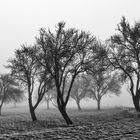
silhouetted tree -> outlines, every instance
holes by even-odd
[[[139,105],[140,99],[140,57],[140,24],[139,22],[135,22],[134,26],[130,26],[129,22],[126,21],[125,17],[123,17],[121,21],[118,25],[118,34],[112,36],[109,42],[109,46],[108,55],[109,60],[114,69],[114,70],[118,70],[119,73],[120,71],[121,76],[121,80],[124,81],[129,80],[130,86],[129,86],[133,101],[136,111],[140,112],[140,103]]]
[[[77,76],[76,80],[74,82],[70,96],[71,98],[75,100],[79,111],[81,111],[80,102],[82,99],[86,98],[86,93],[88,89],[90,83],[91,82],[87,80],[84,75],[79,75],[81,76]]]
[[[94,39],[89,33],[86,33],[82,31],[81,32],[75,29],[64,29],[65,25],[65,23],[61,22],[62,23],[58,23],[58,25],[56,29],[56,33],[51,32],[50,30],[46,31],[45,29],[41,29],[40,32],[39,37],[36,38],[37,42],[38,54],[36,54],[37,59],[40,64],[50,73],[55,82],[56,89],[57,93],[57,100],[58,108],[62,115],[68,125],[72,123],[66,111],[66,106],[69,100],[71,89],[73,85],[73,83],[75,79],[78,74],[84,71],[85,64],[89,62],[88,61],[86,53],[88,48],[93,45]],[[64,95],[66,79],[67,80],[69,80],[69,85],[67,85],[68,90],[66,91]]]
[[[13,76],[21,82],[26,89],[28,93],[28,100],[30,112],[32,120],[32,121],[36,121],[37,119],[35,114],[35,110],[41,101],[44,95],[50,87],[52,82],[50,74],[47,74],[47,72],[41,68],[41,67],[37,62],[36,57],[35,59],[34,53],[36,52],[36,48],[31,46],[22,45],[21,48],[22,49],[17,49],[15,52],[15,58],[9,60],[9,64],[7,67],[11,69],[11,72]],[[35,84],[38,87],[37,92],[37,99],[35,103],[33,105],[33,94],[35,93],[34,91]]]
[[[1,74],[0,79],[0,98],[1,102],[0,107],[0,116],[1,114],[1,110],[4,102],[5,103],[11,102],[13,101],[17,101],[15,102],[19,101],[22,101],[24,97],[23,91],[21,90],[18,84],[15,80],[15,79],[12,78],[10,74]]]

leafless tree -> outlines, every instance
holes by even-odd
[[[89,81],[86,79],[84,74],[77,76],[76,80],[74,82],[74,86],[73,84],[72,90],[70,96],[71,98],[75,100],[79,111],[81,111],[80,100],[81,102],[81,100],[86,98],[86,94],[89,87],[90,81]]]
[[[41,67],[37,62],[36,57],[35,59],[34,54],[36,51],[35,47],[31,46],[23,45],[22,44],[21,49],[17,49],[15,52],[15,58],[10,59],[7,67],[10,68],[13,77],[14,76],[17,80],[21,81],[22,84],[26,89],[28,93],[28,100],[30,112],[32,120],[32,121],[36,121],[37,119],[35,114],[35,110],[41,101],[44,95],[47,91],[51,85],[51,75],[49,74],[47,74],[47,72],[41,68]],[[38,87],[37,92],[37,99],[34,105],[33,102],[33,96],[35,92],[35,85],[39,86]]]
[[[100,107],[102,97],[106,95],[110,95],[113,94],[118,96],[121,92],[120,90],[121,88],[120,82],[118,78],[118,74],[116,73],[112,75],[111,74],[107,74],[107,73],[103,71],[99,71],[98,73],[91,75],[88,79],[90,82],[90,84],[87,91],[88,92],[87,96],[91,98],[92,98],[97,101],[97,110],[98,110],[102,109]]]
[[[37,59],[40,64],[41,65],[50,73],[55,82],[56,89],[57,95],[57,100],[58,108],[63,117],[68,125],[73,123],[72,122],[68,115],[66,111],[66,106],[69,100],[71,89],[73,85],[75,79],[78,74],[84,71],[86,63],[88,63],[87,54],[87,49],[93,45],[94,39],[90,34],[83,31],[79,31],[75,29],[71,28],[72,29],[64,29],[65,25],[65,23],[64,22],[60,22],[57,27],[54,33],[49,30],[47,32],[45,29],[41,29],[40,32],[39,37],[36,38],[37,42],[36,47],[37,45],[38,51],[39,49],[38,54],[36,54]],[[67,79],[69,79],[69,85],[67,93],[64,94],[65,88],[65,84]]]
[[[134,26],[131,26],[126,20],[124,16],[121,21],[118,25],[118,34],[115,35],[111,37],[108,43],[109,47],[108,52],[108,59],[113,67],[114,70],[118,70],[119,73],[120,71],[121,76],[121,80],[125,82],[125,81],[129,80],[130,86],[129,86],[130,88],[129,89],[131,93],[133,101],[136,111],[140,112],[140,103],[139,105],[140,99],[140,57],[140,24],[139,22],[135,22]]]

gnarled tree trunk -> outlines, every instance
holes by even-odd
[[[139,112],[140,112],[140,98],[138,96],[134,96],[133,99],[133,103],[136,111]]]
[[[72,122],[68,115],[66,111],[66,108],[61,106],[58,106],[59,111],[60,111],[62,116],[66,122],[68,124],[66,125],[71,125],[72,123]]]
[[[58,108],[61,114],[65,121],[66,121],[67,125],[71,125],[72,123],[72,122],[68,115],[66,111],[66,107],[67,103],[65,102],[64,101],[63,97],[60,90],[60,86],[59,86],[58,82],[56,82],[57,94],[57,102]],[[68,97],[68,96],[67,95],[67,97]]]
[[[37,119],[35,113],[35,109],[33,108],[31,98],[29,96],[29,108],[32,121],[36,121]]]
[[[32,120],[32,121],[36,121],[37,119],[35,114],[35,110],[32,108],[30,108],[30,112]]]

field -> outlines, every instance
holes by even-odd
[[[32,122],[30,118],[30,115],[27,108],[26,109],[22,107],[19,107],[15,108],[9,108],[3,109],[3,114],[0,118],[0,139],[3,140],[11,139],[16,140],[23,140],[21,139],[28,140],[35,140],[33,139],[40,140],[38,139],[45,140],[50,139],[77,140],[84,140],[89,139],[94,140],[120,140],[118,139],[127,140],[135,140],[140,139],[140,120],[137,116],[136,113],[132,112],[125,111],[119,108],[105,109],[99,112],[95,110],[89,109],[79,112],[76,110],[72,109],[68,109],[68,113],[74,123],[73,125],[69,126],[67,126],[59,113],[56,109],[46,110],[45,108],[41,108],[37,110],[36,114],[37,114],[38,121],[36,122]]]

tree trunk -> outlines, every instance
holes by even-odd
[[[45,102],[47,102],[47,110],[49,110],[50,109],[49,104],[49,100]]]
[[[1,112],[3,103],[1,103],[0,108],[0,114],[1,116]]]
[[[75,102],[77,103],[78,110],[81,111],[82,110],[80,105],[80,101]]]
[[[1,114],[2,108],[4,101],[4,96],[1,101],[0,108],[0,116]]]
[[[63,97],[59,88],[60,88],[57,81],[56,81],[57,95],[57,102],[58,108],[62,116],[66,122],[68,126],[69,125],[73,123],[72,122],[69,117],[66,111],[66,106],[67,102],[64,103]]]
[[[100,105],[100,99],[98,99],[97,102],[97,110],[100,111],[101,110]]]
[[[30,110],[31,117],[33,122],[37,120],[35,113],[35,111],[33,107],[31,107]]]
[[[135,108],[135,110],[138,112],[140,112],[140,104],[139,103],[140,99],[136,96],[133,97],[133,101]]]
[[[65,108],[60,106],[61,107],[58,107],[61,114],[65,121],[66,121],[67,125],[73,124],[72,123],[72,122],[68,115],[67,114],[66,109]]]
[[[33,108],[31,99],[27,100],[29,101],[29,108],[32,121],[36,121],[37,119],[35,113],[35,109]]]

